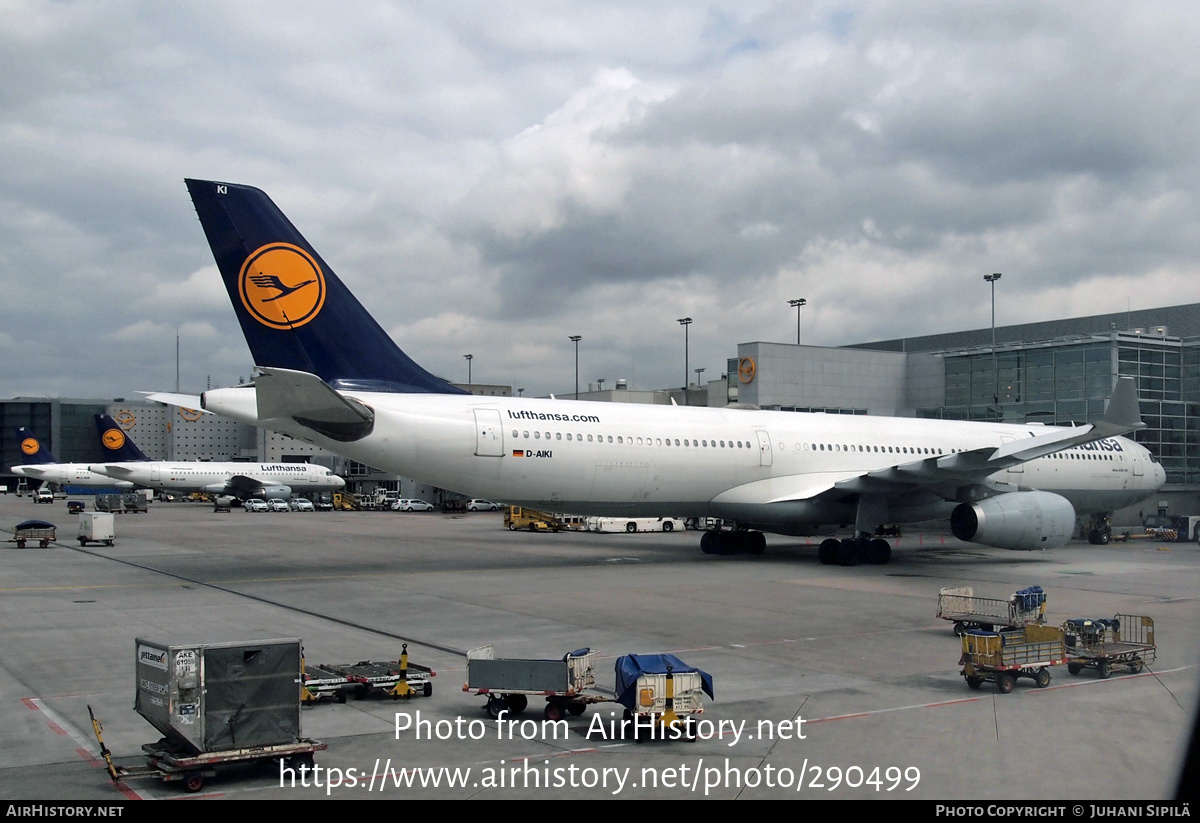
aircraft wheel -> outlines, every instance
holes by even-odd
[[[858,542],[853,539],[845,539],[840,542],[835,553],[835,559],[837,564],[843,566],[853,566],[858,564]]]
[[[881,538],[874,538],[869,542],[867,555],[871,564],[880,565],[887,564],[891,558],[891,546],[889,542]]]
[[[749,554],[756,555],[764,553],[766,546],[765,536],[760,532],[755,531],[747,533],[747,544],[746,549]]]
[[[700,545],[701,551],[705,554],[714,554],[716,550],[714,543],[714,537],[715,533],[711,531],[706,531],[701,535]]]
[[[1112,536],[1110,530],[1106,529],[1099,531],[1097,543],[1099,545],[1107,545],[1111,542]]]
[[[831,565],[835,563],[837,550],[840,544],[836,539],[831,538],[823,540],[818,549],[818,556],[819,560],[822,565]]]

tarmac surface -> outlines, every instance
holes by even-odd
[[[1051,552],[1012,552],[959,543],[947,535],[910,533],[899,539],[889,566],[820,566],[814,540],[770,536],[764,556],[707,557],[698,550],[698,532],[619,534],[509,532],[499,514],[297,513],[214,513],[208,505],[153,503],[148,514],[117,516],[115,546],[79,548],[66,506],[0,495],[0,522],[39,517],[58,524],[58,541],[46,549],[0,544],[0,792],[5,800],[490,798],[915,798],[941,800],[1162,800],[1172,797],[1200,695],[1200,551],[1194,543],[1133,542],[1099,547],[1078,542]],[[433,695],[404,701],[373,697],[303,707],[303,734],[329,745],[315,756],[319,771],[282,781],[279,766],[223,769],[196,796],[156,779],[110,782],[99,759],[87,707],[103,722],[104,740],[121,766],[141,764],[141,746],[160,736],[134,709],[134,638],[198,643],[300,636],[310,663],[396,660],[405,641],[412,662],[435,670]],[[595,651],[598,686],[612,690],[614,658],[627,653],[669,652],[713,675],[716,700],[706,700],[701,739],[633,742],[611,733],[622,715],[616,703],[598,703],[560,727],[543,726],[540,699],[506,726],[485,714],[483,697],[463,693],[465,651],[491,643],[499,657],[556,659],[581,646]],[[1046,589],[1048,624],[1072,617],[1150,616],[1156,627],[1158,660],[1139,674],[1070,674],[1060,665],[1047,689],[1022,678],[1010,695],[987,683],[972,691],[959,673],[960,641],[936,614],[939,588],[965,585],[978,596],[1004,598],[1030,584]]]

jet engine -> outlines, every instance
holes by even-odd
[[[286,485],[272,485],[270,486],[262,486],[259,492],[264,499],[270,499],[279,498],[285,500],[290,499],[292,489]]]
[[[951,516],[951,526],[954,536],[961,540],[1005,549],[1024,550],[1056,548],[1066,544],[1072,536],[1075,523],[1075,512],[1071,503],[1061,496],[1048,492],[1035,491],[1006,493],[971,504],[965,503],[955,508]]]

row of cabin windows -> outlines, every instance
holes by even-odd
[[[631,436],[596,435],[588,434],[585,442],[604,442],[617,444],[695,447],[711,447],[749,449],[752,444],[748,441],[693,439],[635,437]],[[556,432],[524,431],[512,430],[513,439],[521,437],[528,439],[564,440],[569,441],[576,440],[583,443],[586,435],[568,433]]]
[[[700,440],[663,438],[631,437],[587,434],[585,442],[604,442],[620,444],[694,447],[751,448],[750,441]],[[840,444],[797,443],[795,448],[805,450],[839,452],[863,452],[920,455],[942,455],[948,452],[936,447],[917,447]],[[583,442],[586,436],[581,434],[564,433],[512,430],[513,438],[561,440]],[[1111,454],[1083,454],[1072,452],[1059,452],[1047,456],[1052,459],[1072,459],[1113,460],[1115,456]],[[958,453],[961,449],[950,449],[948,453]],[[786,445],[781,442],[778,447],[784,451]]]

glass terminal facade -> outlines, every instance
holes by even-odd
[[[1120,332],[1102,335],[1083,335],[1036,343],[1000,344],[994,351],[988,346],[938,352],[945,358],[945,406],[918,410],[919,416],[951,419],[1041,422],[1051,425],[1080,424],[1101,416],[1117,375],[1135,377],[1146,429],[1136,433],[1134,438],[1152,451],[1163,465],[1169,484],[1200,484],[1200,340]]]

